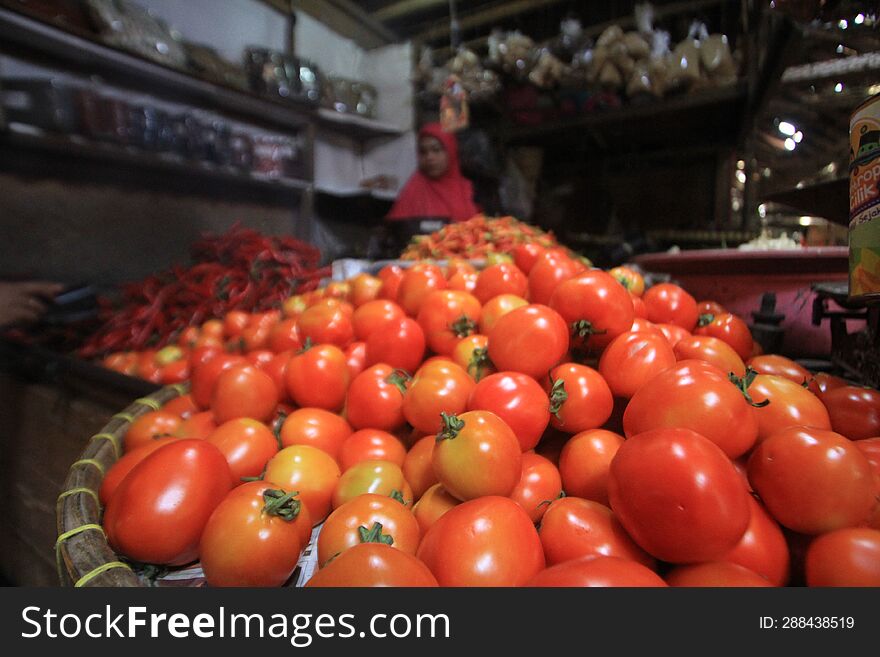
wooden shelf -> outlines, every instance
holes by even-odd
[[[382,190],[363,188],[353,188],[349,189],[335,188],[318,185],[314,188],[317,194],[321,194],[338,198],[356,198],[367,197],[382,201],[394,202],[400,192],[392,190]]]
[[[511,144],[547,144],[612,153],[630,149],[653,150],[705,143],[733,144],[738,134],[747,98],[747,88],[743,82],[728,86],[692,92],[688,94],[596,111],[575,117],[529,126],[510,124],[507,128],[506,141]]]
[[[386,123],[352,114],[338,112],[325,108],[318,108],[317,114],[320,125],[338,133],[346,135],[358,140],[364,140],[374,138],[399,136],[405,131]]]
[[[98,75],[114,85],[158,96],[164,99],[213,109],[253,124],[276,129],[302,129],[314,121],[314,107],[306,103],[288,102],[261,97],[248,91],[219,85],[99,42],[84,35],[75,34],[0,6],[0,52],[26,57],[32,61],[45,64],[67,71],[88,75]]]
[[[107,175],[101,177],[123,185],[130,176],[134,185],[151,184],[164,190],[199,194],[214,197],[221,193],[225,196],[238,194],[248,198],[256,194],[270,201],[286,204],[313,190],[312,183],[303,180],[281,179],[259,177],[227,167],[183,159],[178,156],[140,151],[125,146],[41,133],[29,128],[27,132],[12,131],[0,134],[0,148],[10,156],[0,159],[0,168],[42,176],[49,170],[57,169],[70,175],[81,175],[91,178],[96,170]]]

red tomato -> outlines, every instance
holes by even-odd
[[[437,581],[425,564],[415,557],[391,546],[380,543],[363,543],[347,550],[312,576],[305,586],[312,587],[437,587]]]
[[[450,355],[458,341],[474,332],[480,315],[481,305],[477,298],[467,292],[452,290],[439,290],[429,293],[423,300],[417,318],[418,323],[422,327],[428,347],[437,354]]]
[[[269,375],[275,383],[278,394],[279,400],[283,402],[288,402],[292,401],[285,382],[285,374],[287,366],[294,352],[292,351],[283,351],[274,355],[273,359],[261,367],[263,371]]]
[[[417,557],[423,561],[435,576],[441,586],[522,586],[544,568],[545,563],[540,538],[527,513],[517,504],[508,498],[490,495],[462,503],[447,511],[426,532],[418,548]]]
[[[762,505],[750,496],[749,500],[751,509],[750,524],[739,542],[722,560],[743,566],[763,577],[773,586],[783,586],[789,581],[790,561],[789,548],[785,537],[779,526]]]
[[[357,463],[368,460],[378,460],[389,461],[401,466],[403,465],[407,450],[401,441],[395,436],[385,431],[377,429],[363,429],[353,433],[344,440],[338,452],[338,460],[341,470],[344,472]]]
[[[551,370],[546,388],[550,401],[550,424],[555,428],[572,434],[597,428],[604,424],[611,415],[614,403],[612,393],[605,380],[596,370],[587,366],[574,363],[564,363]]]
[[[332,498],[332,505],[334,509],[359,496],[368,493],[377,494],[394,498],[399,503],[408,508],[412,506],[413,499],[411,487],[405,479],[401,467],[391,461],[375,460],[365,460],[357,463],[343,472],[334,490]]]
[[[286,490],[298,491],[300,499],[307,508],[311,521],[315,524],[322,522],[330,511],[331,499],[341,473],[336,461],[328,454],[317,448],[307,445],[293,445],[280,450],[267,464],[264,480]]]
[[[691,337],[691,333],[683,328],[673,324],[664,324],[655,324],[654,327],[662,332],[674,349],[679,342],[683,339]]]
[[[639,319],[647,321],[647,308],[643,299],[639,296],[631,296],[634,312],[634,322]],[[635,330],[634,328],[630,330]]]
[[[217,378],[212,392],[211,407],[216,422],[221,424],[232,419],[245,417],[267,422],[272,416],[279,401],[277,386],[271,376],[250,365],[238,365],[223,371]]]
[[[625,265],[621,265],[608,270],[608,274],[614,277],[631,294],[636,297],[640,297],[644,294],[645,286],[644,277],[639,272],[632,268]]]
[[[808,389],[821,399],[825,393],[838,387],[850,385],[845,379],[823,372],[818,372],[809,380]]]
[[[748,459],[749,480],[767,508],[776,520],[792,530],[805,534],[818,534],[859,524],[868,518],[875,504],[875,488],[872,469],[866,457],[853,442],[834,432],[810,427],[797,426],[783,429],[760,443]]]
[[[379,298],[396,301],[398,295],[400,283],[402,279],[404,272],[403,268],[398,265],[386,265],[377,274],[382,282],[382,286],[379,292]]]
[[[499,318],[489,335],[489,357],[499,371],[512,371],[524,373],[537,379],[542,377],[563,358],[568,348],[569,338],[569,331],[564,319],[554,309],[538,304],[530,304],[515,309]]]
[[[416,370],[424,357],[426,345],[424,332],[418,322],[408,316],[398,319],[394,319],[381,326],[381,330],[374,331],[366,340],[366,362],[368,366],[383,363],[395,369],[400,369],[411,373]]]
[[[552,502],[543,517],[539,531],[548,567],[585,556],[618,557],[634,561],[653,570],[657,562],[636,544],[620,524],[609,507],[596,502],[575,497],[565,497]]]
[[[559,471],[553,463],[544,457],[533,452],[527,452],[522,455],[521,478],[511,493],[509,497],[519,504],[529,515],[534,523],[540,522],[550,503],[562,495],[562,483]]]
[[[351,342],[344,352],[350,380],[352,380],[366,368],[366,344],[363,342]]]
[[[205,412],[195,413],[188,418],[182,421],[174,435],[180,438],[205,439],[217,428],[212,411],[203,411]]]
[[[652,570],[634,561],[617,557],[595,556],[588,556],[551,566],[539,573],[526,584],[530,587],[667,587],[666,582]]]
[[[556,251],[547,251],[541,254],[531,268],[528,275],[528,298],[531,304],[548,304],[557,286],[561,283],[577,275],[580,269],[571,258]]]
[[[394,302],[386,299],[377,299],[368,302],[357,308],[352,315],[352,322],[355,338],[361,341],[366,341],[372,333],[391,320],[405,318],[403,310]]]
[[[349,383],[349,373],[345,355],[341,349],[334,345],[325,344],[315,346],[293,356],[285,368],[285,383],[290,394],[295,403],[300,406],[321,408],[332,411],[340,410],[344,403]]]
[[[704,315],[700,317],[698,327],[693,332],[698,335],[705,335],[718,338],[730,345],[743,360],[749,359],[752,354],[753,341],[751,333],[746,323],[739,317],[731,313],[723,313],[716,315]]]
[[[533,378],[517,372],[501,372],[491,375],[478,382],[471,393],[467,406],[468,411],[482,410],[491,411],[499,417],[512,429],[518,440],[523,452],[533,449],[539,442],[550,420],[549,401],[545,392]]]
[[[294,445],[308,445],[320,449],[338,461],[338,455],[342,445],[352,433],[352,429],[348,422],[341,416],[321,408],[306,407],[292,411],[284,420],[279,433],[279,438],[283,447]]]
[[[764,374],[780,376],[787,378],[800,385],[810,381],[814,377],[808,370],[792,360],[783,356],[771,354],[762,354],[748,359],[746,365],[760,374]]]
[[[718,445],[730,459],[734,459],[748,452],[755,443],[758,435],[758,423],[755,412],[737,387],[730,382],[725,373],[708,363],[700,360],[684,360],[665,370],[651,379],[635,393],[626,408],[623,418],[624,433],[628,437],[654,429],[679,427],[690,429]]]
[[[127,452],[110,467],[103,479],[99,491],[99,498],[102,505],[106,506],[116,489],[133,467],[162,446],[180,439],[174,436],[167,436],[153,439]]]
[[[438,361],[422,366],[413,379],[403,401],[403,413],[409,423],[417,429],[426,433],[437,433],[442,427],[441,412],[451,415],[461,413],[466,409],[469,396],[475,384],[464,370],[450,361]]]
[[[226,459],[233,477],[237,483],[241,483],[242,478],[260,476],[270,458],[278,452],[278,442],[270,429],[264,423],[248,418],[237,418],[224,422],[208,436],[207,441],[216,446]]]
[[[310,525],[301,512],[302,504],[294,495],[260,480],[244,484],[225,497],[211,515],[201,536],[199,553],[200,561],[208,586],[239,587],[278,587],[284,584],[294,572],[301,552],[304,547],[302,525]]]
[[[247,362],[243,356],[235,354],[219,353],[214,357],[200,364],[194,366],[191,384],[191,393],[196,404],[202,409],[209,409],[215,381],[221,372],[236,365],[243,364]]]
[[[855,442],[856,447],[865,454],[878,476],[880,476],[880,437],[872,437],[874,438],[862,439]]]
[[[379,293],[383,285],[382,279],[364,272],[362,272],[351,279],[351,283],[350,300],[354,307],[358,308],[371,301],[377,299]]]
[[[750,518],[748,494],[731,462],[718,446],[692,430],[681,428],[664,428],[641,433],[630,438],[620,447],[611,464],[609,482],[609,498],[611,507],[632,538],[644,549],[658,559],[674,563],[717,560],[734,548],[747,529]]]
[[[198,556],[199,540],[210,515],[233,485],[233,479],[224,456],[214,445],[202,440],[178,440],[165,445],[150,454],[134,467],[117,487],[104,512],[103,526],[112,549],[133,560],[151,564],[182,565],[194,561]]]
[[[436,438],[433,434],[420,439],[409,449],[404,460],[402,467],[406,481],[411,485],[413,491],[414,499],[420,499],[430,487],[439,482],[433,468],[432,459]]]
[[[222,326],[222,336],[228,338],[235,338],[239,337],[244,329],[248,325],[250,318],[249,313],[239,310],[231,310],[223,317]]]
[[[185,381],[190,378],[191,370],[190,363],[186,357],[183,357],[178,360],[169,363],[161,367],[159,371],[159,382],[164,385],[169,385]]]
[[[634,309],[629,293],[615,278],[601,270],[593,269],[561,283],[556,288],[549,301],[549,306],[558,312],[572,329],[571,348],[582,346],[591,349],[601,349],[610,343],[615,337],[630,330],[634,317]]]
[[[488,335],[497,322],[499,318],[516,308],[529,304],[523,297],[510,294],[502,294],[494,297],[484,303],[481,312],[479,323],[479,332],[483,334]]]
[[[129,427],[123,439],[124,452],[128,452],[151,442],[158,438],[175,435],[182,422],[180,416],[163,409],[145,413],[134,420]]]
[[[666,576],[666,580],[669,585],[675,587],[769,587],[774,586],[758,574],[741,565],[728,562],[715,561],[705,563],[679,566],[671,570]]]
[[[435,483],[426,490],[413,507],[412,512],[418,522],[421,536],[425,534],[432,525],[447,511],[461,503],[461,501],[450,495],[439,483]]]
[[[248,363],[259,369],[263,370],[274,358],[275,354],[271,351],[266,349],[249,352],[245,357]]]
[[[353,379],[347,393],[345,408],[347,419],[355,429],[373,428],[388,431],[394,431],[402,427],[406,421],[403,412],[403,399],[411,379],[406,372],[398,371],[385,364],[377,364],[368,368]]]
[[[297,320],[293,318],[289,318],[279,321],[270,331],[267,340],[267,346],[269,350],[276,353],[287,351],[297,351],[302,348],[302,341],[300,337]]]
[[[870,388],[855,386],[842,386],[826,392],[821,399],[829,413],[832,429],[852,440],[859,440],[880,435],[880,392]]]
[[[748,392],[755,405],[755,413],[759,424],[758,443],[785,428],[797,426],[806,426],[829,430],[831,429],[830,419],[826,408],[818,398],[808,390],[784,377],[758,374],[748,388]],[[767,405],[759,406],[768,400]]]
[[[653,286],[647,290],[642,297],[646,306],[648,320],[654,323],[668,323],[677,325],[691,332],[695,329],[698,320],[697,305],[695,299],[678,285],[671,283],[662,283]]]
[[[459,340],[455,346],[451,355],[452,360],[463,369],[477,382],[497,371],[488,356],[488,336],[475,333]]]
[[[297,319],[297,328],[303,342],[310,340],[312,344],[333,344],[343,349],[354,339],[354,333],[351,316],[344,308],[325,304],[315,304],[304,311]]]
[[[806,582],[808,586],[857,587],[880,587],[880,531],[868,528],[846,528],[829,532],[815,538],[808,547],[805,560],[806,572]]]
[[[433,468],[439,481],[450,494],[463,501],[490,495],[508,496],[512,493],[522,474],[520,445],[515,435],[508,425],[496,415],[488,411],[468,411],[459,416],[443,414],[444,427],[442,427],[432,457]]]
[[[709,363],[725,373],[732,373],[738,377],[743,377],[745,373],[745,365],[740,357],[729,344],[715,337],[695,335],[682,338],[672,347],[677,360],[697,359]]]
[[[512,254],[516,266],[527,276],[528,276],[532,267],[539,257],[546,249],[540,245],[534,242],[528,242],[516,245],[513,249]]]
[[[463,291],[472,294],[476,286],[478,275],[477,271],[463,271],[459,270],[452,274],[447,281],[447,289]]]
[[[578,433],[564,444],[559,459],[559,470],[566,495],[592,500],[608,506],[608,480],[611,461],[624,441],[623,437],[613,432],[602,429],[595,429]]]
[[[401,279],[396,300],[397,303],[409,317],[415,318],[418,314],[422,304],[428,295],[435,290],[444,290],[447,286],[447,282],[438,266],[430,263],[419,263],[406,270]]]
[[[675,364],[676,360],[673,350],[661,332],[653,331],[632,331],[620,335],[607,346],[599,360],[598,369],[615,396],[629,398],[650,379],[658,373]]]
[[[414,556],[420,540],[419,525],[411,510],[396,500],[384,495],[369,493],[365,493],[354,498],[335,509],[324,522],[317,541],[319,567],[325,567],[328,561],[350,548],[362,543],[361,537],[372,529],[375,523],[379,523],[382,534],[391,537],[393,547]]]
[[[528,278],[517,266],[511,263],[499,263],[487,267],[479,273],[474,291],[474,295],[480,304],[485,304],[496,296],[503,295],[514,295],[518,297],[524,297],[528,290]]]
[[[709,314],[714,315],[719,315],[727,312],[725,308],[719,303],[713,300],[704,300],[698,302],[697,307],[699,315],[705,315]]]

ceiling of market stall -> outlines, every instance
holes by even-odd
[[[852,109],[869,96],[880,92],[880,2],[873,0],[779,0],[764,2],[753,0],[653,0],[654,25],[670,32],[673,42],[685,37],[694,19],[704,22],[711,30],[729,34],[734,48],[747,12],[762,8],[789,15],[797,27],[775,45],[769,37],[761,44],[776,61],[770,63],[771,72],[755,122],[747,171],[764,195],[821,180],[845,178],[848,154],[846,137]],[[634,10],[643,0],[362,0],[356,3],[349,0],[269,0],[316,14],[345,30],[346,21],[353,38],[359,39],[366,48],[406,39],[431,49],[433,60],[440,66],[452,55],[456,43],[484,56],[491,30],[518,30],[540,44],[559,35],[561,20],[577,17],[587,34],[595,38],[608,26],[616,23],[625,29],[635,29]]]

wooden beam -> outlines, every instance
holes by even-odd
[[[654,8],[654,17],[655,21],[686,11],[696,11],[725,2],[732,2],[732,0],[689,0],[691,1],[658,6]],[[612,25],[619,25],[623,30],[635,29],[635,19],[633,15],[627,15],[615,19],[585,27],[583,32],[588,36],[597,36]],[[488,40],[488,34],[466,41],[463,45],[472,50],[485,46]],[[434,52],[439,56],[451,56],[451,47],[447,46],[438,48]],[[428,30],[414,36],[414,40],[430,40],[422,37]],[[531,1],[523,4],[532,5]],[[463,22],[462,29],[466,29]]]
[[[356,42],[359,46],[368,49],[390,44],[399,40],[397,35],[367,13],[351,0],[289,0],[293,9],[302,11],[312,16],[339,34]]]
[[[390,21],[399,19],[406,16],[428,10],[441,5],[447,5],[449,0],[401,0],[381,8],[373,12],[371,16],[380,21]]]
[[[290,0],[259,0],[261,3],[266,5],[282,14],[287,15],[292,14],[291,4]]]
[[[541,8],[560,3],[564,0],[516,0],[500,3],[490,8],[471,12],[460,17],[459,21],[460,29],[464,31],[502,20],[522,13],[535,11]],[[446,22],[432,27],[412,36],[414,40],[425,42],[435,41],[449,36],[451,32],[450,25]]]

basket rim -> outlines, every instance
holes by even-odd
[[[63,489],[56,501],[56,521],[57,537],[55,548],[60,586],[89,587],[143,587],[144,585],[128,564],[121,560],[109,545],[101,524],[103,508],[99,501],[98,493],[106,473],[124,453],[124,437],[131,424],[142,415],[161,408],[169,401],[189,392],[189,383],[167,385],[153,393],[135,400],[127,407],[113,416],[89,441],[77,460],[71,464]]]

